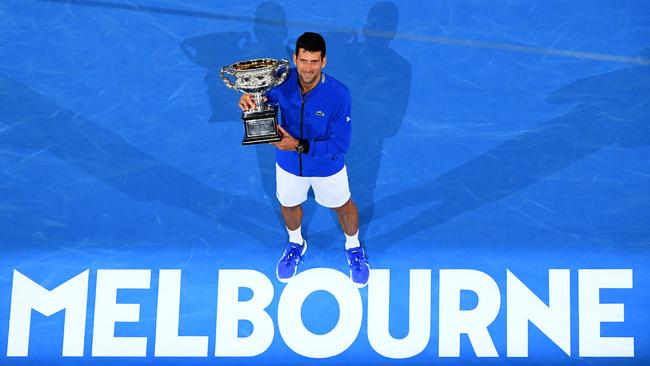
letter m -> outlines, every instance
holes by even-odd
[[[62,356],[83,356],[88,287],[88,269],[50,291],[44,288],[14,269],[7,349],[7,357],[28,357],[29,340],[32,309],[46,316],[50,316],[61,310],[65,310],[65,319]]]

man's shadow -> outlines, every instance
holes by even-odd
[[[590,155],[610,146],[625,147],[646,146],[650,144],[650,66],[632,66],[578,80],[551,93],[546,100],[550,103],[571,103],[576,105],[564,115],[543,122],[537,127],[529,130],[448,172],[420,184],[416,187],[383,198],[376,203],[374,212],[377,219],[394,214],[404,215],[416,208],[420,210],[416,215],[407,214],[408,220],[388,231],[370,239],[370,244],[375,252],[384,252],[396,243],[466,212],[503,199]],[[646,49],[640,57],[648,58],[650,50]]]
[[[258,6],[255,12],[253,35],[246,31],[236,32],[222,32],[205,34],[187,39],[181,42],[180,47],[183,52],[190,61],[205,69],[204,81],[211,110],[210,122],[239,121],[240,117],[240,110],[236,107],[240,95],[227,88],[219,75],[221,67],[243,60],[255,58],[286,58],[291,55],[291,51],[286,45],[287,31],[286,17],[283,8],[273,2],[264,2]]]
[[[395,136],[401,127],[409,101],[411,78],[411,64],[389,45],[395,36],[399,20],[399,9],[391,2],[378,2],[370,8],[365,25],[362,30],[363,40],[354,32],[328,32],[324,33],[328,48],[328,64],[325,71],[341,81],[349,87],[352,98],[352,139],[345,161],[348,171],[351,194],[360,211],[360,240],[365,240],[367,229],[372,221],[375,203],[375,192],[386,139]],[[340,229],[336,227],[316,234],[324,242],[331,242],[336,248],[340,248],[340,240],[334,239],[340,236]]]
[[[207,34],[187,39],[181,43],[180,47],[189,60],[207,70],[204,79],[207,94],[211,108],[210,122],[236,121],[241,124],[241,112],[237,105],[241,94],[227,88],[219,75],[221,67],[240,61],[257,58],[291,59],[292,51],[286,42],[288,33],[285,13],[282,7],[273,2],[264,2],[259,5],[255,12],[253,31],[254,39],[249,32],[223,32]],[[256,152],[261,183],[269,205],[275,212],[275,217],[281,222],[276,198],[275,179],[275,154],[274,147],[268,144],[259,144],[254,146]],[[241,149],[249,149],[254,147],[247,146]],[[244,130],[242,124],[242,136]]]
[[[146,202],[156,201],[171,206],[184,209],[216,224],[223,225],[256,239],[262,248],[277,231],[266,227],[258,218],[265,212],[271,213],[267,206],[244,195],[224,191],[204,184],[187,174],[143,152],[120,136],[69,110],[63,108],[28,86],[0,73],[0,122],[6,124],[0,131],[0,145],[9,146],[19,151],[30,150],[49,153],[137,201]]]

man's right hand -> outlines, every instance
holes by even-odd
[[[246,111],[257,108],[256,107],[256,105],[252,96],[253,95],[247,94],[243,94],[240,99],[239,104],[240,109],[242,109],[242,111]]]

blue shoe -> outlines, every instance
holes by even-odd
[[[307,249],[307,242],[303,240],[303,245],[295,244],[297,243],[288,242],[285,247],[283,254],[277,265],[276,272],[277,279],[281,282],[286,283],[296,275],[298,266]]]
[[[359,288],[365,287],[367,285],[369,278],[369,272],[370,270],[365,253],[362,247],[357,247],[346,250],[346,254],[350,271],[350,277],[355,285]]]

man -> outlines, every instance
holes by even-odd
[[[351,199],[346,168],[344,164],[344,156],[348,149],[351,135],[350,93],[345,85],[321,71],[327,64],[325,40],[318,33],[306,32],[298,38],[293,59],[295,65],[285,82],[267,92],[268,101],[279,106],[281,113],[279,129],[283,136],[281,141],[272,143],[276,148],[276,187],[282,215],[290,238],[277,265],[276,274],[280,282],[288,282],[297,272],[297,268],[307,248],[307,242],[302,238],[301,225],[303,212],[301,205],[306,199],[310,187],[314,190],[316,202],[335,211],[346,238],[345,247],[352,281],[360,288],[367,284],[369,276],[369,267],[364,251],[359,242],[359,219],[357,207]],[[240,99],[239,107],[243,110],[256,108],[251,95],[244,94]]]

